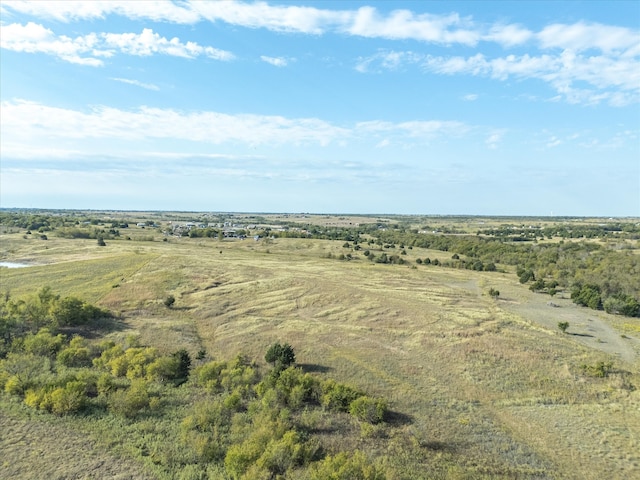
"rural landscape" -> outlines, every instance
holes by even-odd
[[[640,472],[640,218],[348,215],[0,209],[0,478],[208,479],[631,479]]]
[[[276,0],[0,0],[0,480],[638,480],[640,471],[640,2],[625,0],[554,1]]]

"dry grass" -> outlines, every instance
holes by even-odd
[[[2,456],[0,463],[0,478],[7,479],[38,480],[63,480],[72,478],[118,480],[149,479],[153,478],[134,462],[114,455],[97,446],[84,435],[68,427],[58,420],[45,422],[35,420],[19,419],[13,416],[9,416],[0,411],[0,423],[2,430],[0,437],[0,449]]]
[[[532,294],[507,274],[462,271],[430,266],[411,267],[374,264],[366,260],[342,261],[325,257],[343,252],[342,242],[281,239],[267,245],[261,242],[173,239],[168,242],[141,242],[113,241],[104,249],[78,243],[85,260],[77,259],[76,240],[57,240],[55,254],[48,253],[49,266],[2,272],[2,288],[22,293],[49,284],[62,293],[70,292],[122,312],[126,322],[146,342],[169,350],[186,346],[192,353],[203,347],[215,358],[229,358],[240,351],[260,360],[269,344],[277,340],[293,344],[300,364],[322,367],[329,375],[390,399],[392,409],[411,418],[391,445],[409,445],[410,458],[394,455],[393,462],[407,462],[424,475],[465,478],[483,474],[516,478],[630,478],[638,471],[640,434],[640,397],[628,385],[640,386],[639,368],[634,328],[625,329],[624,350],[619,357],[597,342],[558,333],[556,315],[571,315],[573,326],[592,324],[594,319],[620,337],[617,324],[605,315],[564,305],[557,310],[545,305],[546,297]],[[618,372],[606,379],[585,378],[578,366],[612,358]],[[1,240],[14,251],[6,259],[37,258],[30,244],[21,247],[22,237]],[[435,253],[413,248],[406,257],[414,265],[415,258],[436,257]],[[171,293],[177,299],[175,309],[164,308],[161,300]],[[490,286],[501,290],[498,302],[485,295]]]

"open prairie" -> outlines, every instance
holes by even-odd
[[[45,241],[10,232],[0,235],[0,261],[26,262],[30,268],[0,269],[0,290],[15,296],[30,294],[47,285],[60,295],[74,295],[117,313],[122,318],[122,328],[109,334],[113,339],[138,334],[142,343],[168,351],[186,347],[193,357],[204,348],[213,358],[228,359],[241,352],[263,363],[265,349],[275,341],[286,341],[295,348],[297,363],[321,376],[326,374],[388,399],[397,427],[385,443],[364,437],[358,447],[389,456],[406,478],[510,478],[629,479],[640,472],[640,330],[638,321],[576,306],[567,298],[554,298],[554,306],[547,305],[549,297],[531,292],[513,274],[452,269],[415,263],[415,258],[451,258],[450,253],[416,248],[408,250],[406,265],[376,264],[356,252],[351,261],[339,260],[344,241],[277,238],[269,241],[201,239],[153,236],[144,240],[107,240],[107,247],[98,247],[95,240],[52,238]],[[17,471],[22,478],[64,478],[45,455],[38,455],[35,449],[54,450],[63,443],[80,441],[76,435],[43,435],[44,419],[4,402],[0,440],[4,454],[4,473]],[[86,461],[87,478],[111,478],[114,456],[127,459],[127,447],[100,453],[102,447],[116,448],[97,434],[83,448],[87,456],[75,458],[71,473],[84,471],[76,462]],[[600,361],[614,363],[611,374],[603,379],[586,375],[580,365],[594,365]],[[30,463],[38,475],[8,469],[8,465]],[[83,430],[83,424],[57,422],[54,428]],[[167,309],[162,302],[170,294],[176,298],[174,309]],[[569,321],[568,335],[558,331],[557,321]],[[491,287],[501,291],[497,300],[486,294]],[[19,441],[26,449],[10,449]]]

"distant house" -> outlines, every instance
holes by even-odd
[[[146,223],[142,222],[140,222],[136,224],[138,226],[136,227],[140,227],[142,228],[146,227]]]

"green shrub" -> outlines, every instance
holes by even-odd
[[[221,372],[227,368],[226,362],[212,361],[197,367],[194,371],[194,376],[198,385],[212,392],[215,391],[221,387],[220,380]]]
[[[271,473],[269,478],[273,478],[282,475],[297,466],[303,465],[309,461],[311,451],[304,443],[297,432],[292,430],[287,432],[279,439],[270,441],[267,445],[262,454],[256,461],[255,465],[260,470],[265,470]]]
[[[35,409],[42,410],[51,411],[51,404],[50,391],[44,388],[38,389],[30,389],[25,392],[24,403],[28,406]]]
[[[54,336],[48,328],[41,328],[36,335],[29,333],[24,337],[23,348],[25,352],[30,354],[49,357],[53,357],[61,349],[65,342],[65,338],[64,335],[60,334]]]
[[[383,471],[370,461],[367,458],[362,452],[357,451],[352,454],[345,452],[341,452],[333,456],[328,456],[323,460],[314,465],[311,472],[311,480],[384,480],[387,478]]]
[[[606,299],[603,305],[604,310],[608,313],[617,314],[633,317],[640,317],[640,305],[636,299],[628,295],[618,294]]]
[[[362,396],[352,401],[349,407],[349,413],[359,419],[375,425],[383,421],[387,411],[387,403],[382,399],[376,399],[366,396]]]
[[[12,375],[6,380],[4,388],[5,392],[12,395],[22,395],[25,391],[28,385],[20,376],[16,375]]]
[[[99,395],[106,395],[112,392],[118,388],[118,383],[114,377],[108,373],[102,373],[98,378],[96,383],[97,391]]]
[[[56,358],[59,363],[67,367],[87,367],[92,365],[91,353],[89,347],[73,347],[69,346],[59,352]]]
[[[81,382],[76,381],[67,383],[64,387],[53,390],[50,395],[51,399],[51,412],[57,415],[63,415],[76,412],[80,410],[85,406],[87,399],[85,392],[85,385]]]
[[[138,379],[133,381],[131,385],[128,389],[116,390],[111,393],[108,398],[108,407],[110,412],[116,415],[123,416],[127,418],[132,418],[149,406],[150,399],[147,384],[142,380]]]
[[[148,365],[146,369],[146,378],[149,380],[161,382],[166,382],[178,378],[179,363],[177,358],[170,356],[163,356],[158,358]]]
[[[184,418],[180,427],[180,437],[183,444],[194,451],[199,461],[206,462],[223,460],[229,444],[228,436],[233,412],[229,407],[224,399],[217,398],[196,403],[191,414]]]
[[[607,377],[611,372],[613,368],[613,364],[610,362],[599,361],[594,365],[589,365],[585,364],[581,365],[581,369],[582,369],[584,373],[590,376],[602,378]]]
[[[337,383],[332,380],[327,380],[322,386],[322,395],[321,402],[324,407],[330,410],[347,412],[352,402],[363,395],[363,393],[355,389],[344,384]]]

